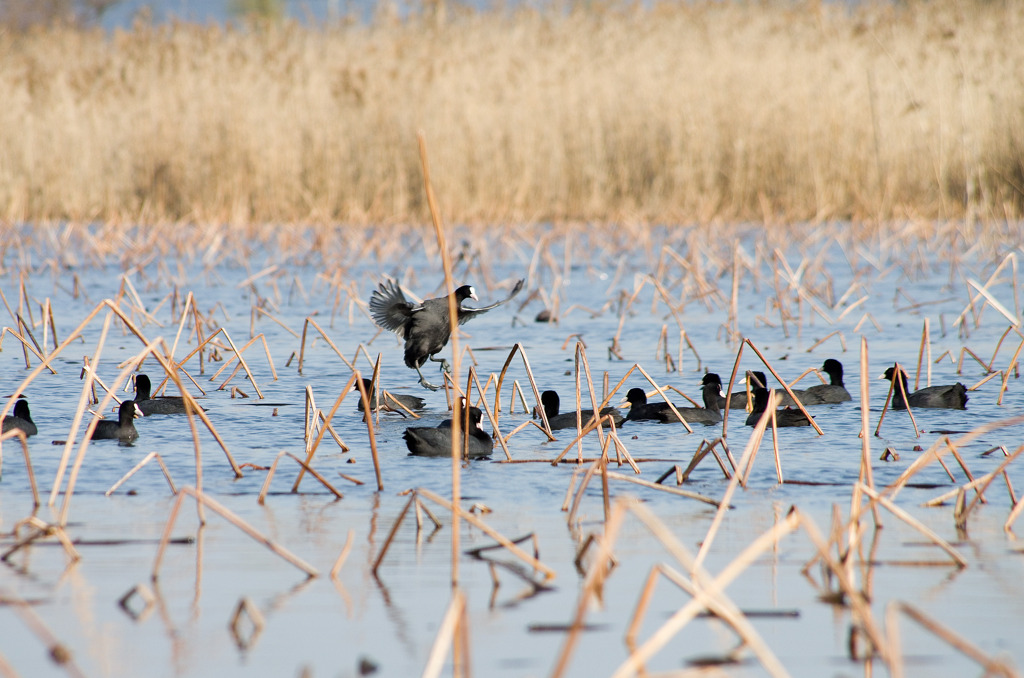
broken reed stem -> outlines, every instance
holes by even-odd
[[[441,674],[448,646],[452,645],[453,661],[457,665],[462,662],[463,658],[457,647],[457,633],[465,623],[465,615],[466,603],[465,596],[459,588],[453,588],[452,593],[452,598],[443,618],[421,678],[438,678]]]
[[[945,642],[952,647],[983,667],[986,675],[1001,675],[1007,678],[1018,678],[1020,674],[1015,669],[999,659],[994,659],[979,648],[936,620],[928,616],[911,604],[903,601],[892,601],[887,606],[886,610],[887,626],[891,626],[898,643],[898,627],[896,623],[896,612],[901,612],[925,629]],[[898,677],[902,675],[902,658],[898,652],[893,652],[894,659],[898,664],[898,669],[891,674]]]
[[[792,509],[785,519],[779,522],[752,542],[715,577],[706,572],[673,533],[644,505],[635,502],[628,507],[688,572],[700,588],[700,593],[676,612],[649,637],[641,647],[634,649],[628,639],[636,637],[645,609],[638,605],[627,631],[627,644],[631,650],[630,655],[614,673],[612,678],[623,678],[635,674],[691,620],[714,601],[734,607],[724,595],[725,589],[767,549],[776,545],[781,538],[798,528],[799,520],[796,510]],[[743,636],[758,655],[764,667],[772,676],[787,676],[787,672],[754,632]]]
[[[330,577],[333,579],[337,579],[341,569],[346,561],[354,542],[355,530],[350,528],[347,534],[346,540],[338,557],[330,570]]]
[[[450,335],[450,343],[452,347],[451,378],[453,383],[459,383],[461,356],[459,349],[458,320],[458,303],[455,298],[450,253],[447,247],[443,224],[431,182],[426,142],[423,132],[418,132],[417,137],[426,196],[443,269],[446,299],[448,304]],[[452,435],[451,447],[452,505],[459,506],[461,499],[461,456],[458,449],[459,436]],[[454,590],[458,585],[458,568],[460,545],[459,515],[457,511],[452,511],[451,560],[451,584]],[[457,400],[453,403],[453,422],[461,421],[461,402]]]
[[[601,470],[605,478],[622,480],[653,489],[692,499],[718,507],[720,503],[715,500],[697,493],[666,486],[617,472],[608,470],[605,468]]]
[[[186,486],[181,488],[178,492],[176,501],[172,509],[159,546],[152,571],[151,578],[154,582],[158,580],[159,571],[163,555],[179,513],[181,505],[186,495],[193,497],[198,503],[202,503],[256,541],[262,544],[277,555],[304,572],[310,577],[318,576],[318,570],[262,534],[245,521],[221,504],[206,494],[198,491],[194,488]]]
[[[872,503],[876,502],[880,504],[896,516],[915,529],[946,552],[952,558],[959,568],[967,567],[967,561],[960,553],[933,531],[888,499],[868,487],[863,482],[858,482],[857,487],[871,499]],[[852,521],[859,516],[851,516]]]
[[[730,505],[731,498],[740,482],[740,473],[736,472],[731,478],[720,502],[718,508],[706,535],[694,560],[693,568],[699,567],[707,555],[719,528]],[[746,469],[749,460],[759,444],[769,420],[770,411],[774,407],[769,407],[759,420],[744,450],[737,468]],[[769,406],[774,406],[774,397],[769,397]]]
[[[169,486],[172,494],[176,494],[176,489],[169,472],[161,457],[157,452],[153,451],[148,454],[119,480],[105,492],[104,496],[109,496],[114,492],[125,482],[138,471],[155,458],[156,459]]]
[[[26,466],[26,470],[33,496],[33,504],[34,508],[38,508],[41,504],[40,497],[35,476],[25,433],[20,429],[15,428],[0,434],[0,441],[12,438],[17,438],[21,446]],[[2,446],[0,446],[0,469],[2,469]]]

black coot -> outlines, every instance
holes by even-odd
[[[133,422],[135,417],[144,416],[134,400],[127,400],[121,403],[118,412],[118,421],[102,420],[98,422],[91,437],[93,439],[117,439],[123,442],[130,442],[135,440],[140,436]]]
[[[852,400],[851,396],[843,382],[843,367],[839,361],[832,359],[827,359],[820,370],[830,376],[830,384],[820,384],[801,390],[794,388],[794,392],[804,406],[827,404],[834,404]],[[795,405],[794,401],[783,389],[778,392],[781,406],[791,406]]]
[[[382,409],[403,413],[406,411],[396,403],[399,403],[409,410],[422,410],[425,405],[424,399],[416,396],[401,394],[394,394],[382,389],[380,396],[380,405]],[[362,382],[368,398],[371,408],[374,406],[375,396],[372,379],[363,378]],[[364,408],[361,396],[357,396],[358,402],[357,409],[362,412]],[[359,392],[358,385],[354,383],[352,390]]]
[[[829,375],[830,379],[830,384],[821,384],[810,387],[805,391],[809,398],[818,401],[810,404],[834,404],[853,400],[845,386],[843,377],[844,373],[842,364],[837,360],[829,358],[824,361],[821,371]],[[805,405],[810,403],[802,399]]]
[[[11,430],[18,429],[22,430],[26,436],[36,435],[38,432],[37,428],[32,419],[27,401],[22,398],[15,402],[12,414],[4,417],[2,424],[2,432],[7,432]]]
[[[438,387],[426,381],[420,369],[428,359],[442,363],[442,370],[450,369],[446,360],[434,357],[446,346],[450,338],[449,306],[447,298],[426,299],[420,305],[414,305],[407,300],[399,286],[394,281],[383,281],[373,293],[369,302],[371,316],[380,327],[393,331],[405,339],[405,362],[407,366],[416,370],[420,377],[419,382],[426,388],[437,391]],[[462,324],[474,317],[507,302],[521,290],[524,282],[519,280],[508,297],[485,307],[477,308],[464,308],[461,303],[467,299],[478,299],[472,286],[464,285],[453,291],[458,312],[458,324]]]
[[[810,426],[810,421],[801,410],[787,408],[777,410],[775,416],[777,427],[789,427]],[[753,408],[746,420],[746,425],[755,426],[767,408],[769,391],[762,387],[752,385],[754,400]],[[771,419],[767,425],[771,426]]]
[[[660,421],[666,421],[664,413],[674,418],[667,402],[660,402],[648,403],[645,391],[641,388],[632,388],[627,392],[626,399],[630,406],[629,410],[625,421],[651,420]]]
[[[699,423],[708,425],[721,423],[723,418],[721,412],[720,398],[722,386],[720,376],[712,372],[704,375],[701,382],[704,407],[681,407],[677,408],[685,421],[692,423]],[[678,418],[671,410],[666,407],[658,413],[658,418],[663,422],[667,423],[678,422]]]
[[[457,432],[449,418],[434,428],[422,427],[410,427],[405,430],[403,437],[411,455],[431,457],[451,457],[451,452],[453,431]],[[482,413],[478,407],[469,407],[468,459],[479,459],[488,457],[492,454],[493,440],[481,427]],[[461,435],[459,445],[462,450]]]
[[[156,398],[151,398],[151,380],[146,374],[138,374],[135,378],[135,384],[136,392],[135,401],[142,413],[147,416],[159,414],[184,414],[186,410],[183,396],[163,396]]]
[[[577,416],[575,411],[559,414],[560,402],[558,394],[552,390],[547,390],[541,393],[541,402],[550,426],[552,430],[568,428],[575,428],[577,424]],[[616,425],[622,424],[623,416],[616,408],[610,406],[601,409],[601,416],[611,415]],[[580,409],[581,423],[584,428],[593,417],[593,409]]]
[[[902,392],[897,382],[893,387],[892,404],[893,409],[906,409],[907,400],[912,408],[935,408],[964,409],[968,399],[965,386],[959,382],[949,385],[942,385],[926,387],[910,394],[906,373],[900,368],[899,372],[903,387]],[[895,367],[889,367],[880,378],[892,381],[895,373]],[[904,399],[903,390],[908,394],[906,400]]]

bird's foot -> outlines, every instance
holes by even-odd
[[[419,375],[419,383],[425,388],[433,391],[437,391],[442,387],[434,385],[427,381],[417,366],[416,370]]]

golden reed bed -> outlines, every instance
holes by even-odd
[[[667,2],[646,9],[600,2],[584,11],[448,12],[446,16],[311,29],[288,23],[241,29],[180,24],[106,33],[61,28],[0,35],[0,220],[51,220],[365,223],[428,219],[415,134],[423,131],[446,220],[482,222],[573,219],[666,221],[947,218],[1017,219],[1024,208],[1024,3],[1007,0],[913,0],[890,4]]]

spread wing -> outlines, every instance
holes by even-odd
[[[507,302],[517,295],[521,290],[525,281],[521,278],[515,285],[510,294],[505,298],[501,300],[484,307],[476,308],[468,308],[464,307],[459,309],[458,313],[459,325],[463,324],[472,318],[497,307]]]
[[[405,326],[416,308],[407,300],[398,284],[390,279],[379,283],[378,289],[374,290],[369,301],[369,307],[371,315],[376,323],[383,328],[397,333],[403,337]]]

